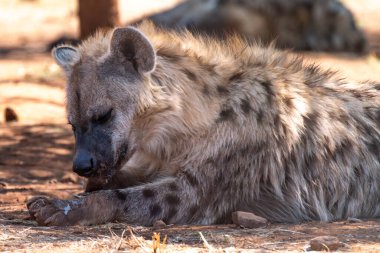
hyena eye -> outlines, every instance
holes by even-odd
[[[101,115],[94,118],[93,119],[93,123],[102,124],[103,124],[109,121],[112,115],[113,110],[111,107],[111,109],[106,112],[107,113],[101,114]]]

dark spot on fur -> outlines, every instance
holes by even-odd
[[[266,145],[266,143],[260,141],[255,144],[251,143],[246,145],[239,150],[239,153],[242,155],[240,156],[246,157],[248,155],[254,155],[262,151],[263,149]]]
[[[243,99],[240,104],[242,111],[246,114],[248,114],[252,109],[251,105],[248,99]]]
[[[226,95],[230,92],[229,91],[226,87],[219,85],[218,84],[217,89],[218,93],[221,95]]]
[[[119,151],[119,157],[117,161],[115,166],[116,168],[120,168],[123,162],[127,156],[128,150],[129,152],[129,147],[128,143],[124,142],[121,146],[118,151]],[[119,188],[123,188],[123,186],[127,186],[125,184],[124,178],[123,180],[122,177],[117,177],[117,179],[111,181],[114,182],[116,183],[114,184],[118,184],[122,187]],[[130,183],[132,183],[132,185],[134,180],[127,178],[130,180],[126,181]]]
[[[221,111],[219,115],[218,121],[220,122],[221,121],[233,120],[235,115],[235,114],[234,110],[230,107],[228,107],[222,110]]]
[[[235,177],[240,177],[242,174],[242,167],[241,166],[237,166],[234,170],[234,173]],[[239,183],[242,184],[242,182]]]
[[[234,184],[229,180],[224,182],[223,182],[222,186],[223,186],[221,191],[225,193],[227,193],[231,192],[231,189],[235,188],[231,186]]]
[[[209,96],[210,95],[210,91],[208,86],[205,84],[202,89],[202,93],[206,96]]]
[[[167,216],[168,217],[164,220],[167,225],[171,219],[178,213],[178,210],[176,208],[172,207],[170,208],[169,208]]]
[[[358,167],[354,167],[353,170],[356,177],[359,178],[361,175],[361,171]]]
[[[341,160],[343,161],[344,156],[349,153],[352,148],[352,147],[351,143],[349,139],[343,139],[341,142],[337,147],[334,152],[333,159],[336,161]]]
[[[327,145],[325,145],[325,152],[328,156],[329,157],[333,156],[333,150]],[[327,143],[327,142],[328,141],[324,142]]]
[[[245,147],[241,148],[240,152],[242,156],[245,156],[249,154],[250,148],[247,144]]]
[[[329,78],[328,77],[324,77],[319,74],[320,72],[319,67],[314,65],[313,66],[309,66],[305,68],[305,79],[304,81],[306,85],[311,87],[315,87],[319,84],[323,82],[325,78]]]
[[[273,122],[275,129],[277,129],[278,132],[281,133],[282,136],[286,136],[287,134],[288,129],[287,128],[285,124],[283,123],[279,114],[276,114],[274,117]]]
[[[352,197],[356,196],[358,191],[357,190],[357,185],[355,181],[353,182],[352,180],[349,185],[348,195],[351,197]],[[345,207],[345,211],[346,213],[346,209]]]
[[[316,155],[314,154],[307,154],[304,156],[304,160],[305,168],[308,168],[308,170],[310,173],[310,178],[316,178],[320,175],[317,174],[317,170],[314,169],[318,163],[318,159]]]
[[[380,110],[377,110],[375,114],[375,121],[379,127],[380,125]]]
[[[261,109],[257,112],[256,117],[258,123],[262,122],[263,118],[264,115],[263,110],[261,110]]]
[[[119,200],[124,201],[127,199],[127,194],[121,190],[116,190],[114,191],[116,196]]]
[[[361,131],[363,134],[370,136],[373,134],[373,128],[370,126],[366,124],[361,127],[363,127]]]
[[[150,214],[152,217],[156,217],[161,214],[162,210],[162,208],[157,204],[153,204],[155,205],[151,205],[149,209],[150,210]]]
[[[349,116],[345,113],[342,111],[338,114],[338,120],[346,125],[350,124],[349,123]]]
[[[380,90],[380,84],[377,84],[373,87],[377,90]]]
[[[357,90],[350,90],[351,94],[356,98],[360,100],[361,99],[364,97],[362,92],[360,92]]]
[[[281,123],[281,119],[279,115],[277,114],[276,114],[273,121],[274,126],[278,129],[279,129],[282,122]]]
[[[216,164],[216,162],[215,158],[211,157],[210,157],[205,160],[205,164],[209,164],[213,166],[217,165]]]
[[[233,154],[227,154],[229,155],[225,156],[225,160],[224,158],[225,163],[227,163],[231,162],[234,156]]]
[[[188,181],[191,186],[195,186],[198,185],[198,181],[194,175],[190,174],[190,172],[186,171],[182,171],[182,173],[185,177],[187,181]]]
[[[371,139],[373,140],[367,141],[365,142],[367,146],[367,148],[374,156],[379,158],[380,160],[380,141],[375,139]]]
[[[293,106],[292,99],[292,98],[287,96],[284,98],[284,102],[287,107],[290,108]]]
[[[280,127],[282,129],[280,129],[285,137],[286,136],[288,135],[288,129],[286,125],[281,122]]]
[[[334,213],[337,211],[339,202],[337,201],[332,205],[331,210],[331,212]]]
[[[193,81],[196,81],[197,79],[196,75],[191,71],[187,69],[184,69],[183,71],[188,78]]]
[[[216,176],[215,177],[215,183],[218,184],[219,184],[224,181],[224,179],[225,175],[220,171],[218,171]]]
[[[318,120],[319,116],[320,116],[318,112],[314,111],[314,112],[309,113],[305,116],[303,116],[304,124],[305,128],[310,129],[311,129],[318,126]]]
[[[273,99],[275,95],[273,90],[273,86],[271,82],[267,81],[262,83],[261,82],[262,87],[263,87],[267,94],[267,100],[269,104],[272,104],[273,103]]]
[[[209,72],[211,72],[211,74],[214,74],[215,73],[215,69],[216,65],[212,64],[201,64],[202,68]]]
[[[169,205],[174,206],[179,204],[180,202],[180,198],[178,196],[174,195],[167,195],[165,198],[166,201]]]
[[[144,189],[142,192],[143,196],[146,198],[151,198],[155,196],[155,192],[153,190],[149,189]]]
[[[371,120],[372,118],[374,122],[377,126],[380,126],[380,108],[374,107],[376,108],[372,108],[374,109],[370,111],[373,111],[370,113],[374,116],[371,116]]]
[[[235,81],[241,79],[241,78],[243,74],[243,72],[239,72],[234,74],[229,78],[229,81]]]
[[[193,217],[194,218],[196,214],[199,209],[199,206],[195,205],[194,205],[190,207],[189,210],[189,217],[191,221]]]
[[[125,213],[128,213],[129,209],[129,206],[127,205],[125,205],[123,209],[124,214]]]
[[[179,190],[177,184],[174,182],[173,182],[169,184],[169,189],[172,191],[178,191]]]

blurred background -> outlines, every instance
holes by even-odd
[[[302,55],[306,60],[338,71],[349,80],[361,81],[366,80],[380,81],[380,0],[187,0],[143,0],[0,0],[0,213],[0,223],[6,221],[8,225],[11,220],[29,217],[25,211],[25,200],[31,196],[42,194],[55,197],[65,198],[82,191],[84,182],[71,172],[71,164],[73,145],[73,137],[65,115],[65,79],[63,73],[50,57],[51,48],[61,43],[77,44],[97,29],[108,29],[112,27],[138,23],[146,17],[158,25],[171,29],[181,29],[185,27],[196,33],[203,33],[221,40],[229,33],[238,33],[249,41],[259,41],[266,44],[275,39],[277,48],[290,50],[291,54]],[[18,235],[19,227],[8,227],[14,236]],[[20,247],[15,240],[15,248]]]

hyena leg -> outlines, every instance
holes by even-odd
[[[106,190],[90,193],[81,199],[75,200],[62,200],[43,198],[36,198],[29,201],[28,206],[29,211],[40,225],[54,225],[63,226],[79,224],[83,225],[98,224],[116,220],[143,225],[150,225],[156,220],[161,219],[169,223],[211,223],[215,221],[211,218],[201,214],[202,212],[198,205],[205,202],[202,192],[204,192],[196,177],[186,172],[180,176],[173,178],[169,178],[156,182],[120,190]]]
[[[81,225],[87,225],[103,223],[108,221],[112,221],[115,213],[117,212],[115,203],[111,204],[112,193],[107,191],[100,191],[93,193],[91,193],[78,199],[70,200],[63,200],[44,197],[35,197],[28,201],[27,207],[32,218],[36,220],[39,225],[54,226],[67,226],[80,224]]]

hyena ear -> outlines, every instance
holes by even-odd
[[[143,73],[147,73],[153,71],[155,67],[156,59],[156,55],[152,45],[148,39],[141,32],[135,28],[131,27],[126,27],[124,28],[116,28],[113,33],[111,41],[111,54],[112,54],[118,57],[121,57],[131,62],[136,70]]]
[[[76,48],[69,46],[65,45],[63,46],[59,46],[53,49],[52,51],[52,55],[59,66],[60,65],[66,72],[67,73],[71,71],[73,66],[80,60],[80,54]]]

